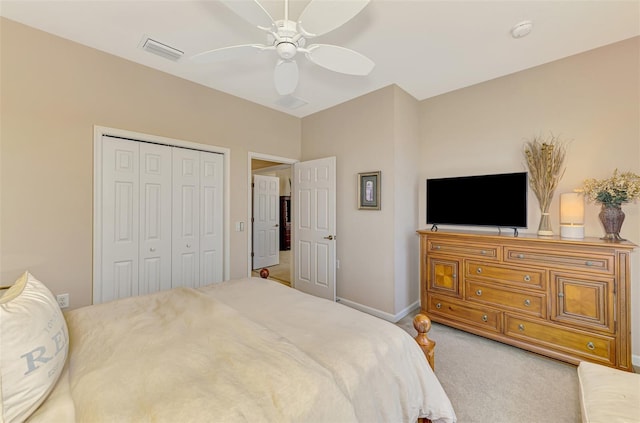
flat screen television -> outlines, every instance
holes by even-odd
[[[527,228],[527,210],[528,176],[527,172],[426,179],[426,223],[436,226],[441,225],[489,226],[511,228]]]

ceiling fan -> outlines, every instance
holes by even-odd
[[[268,34],[266,44],[250,44],[233,46],[206,51],[192,56],[192,60],[197,63],[209,63],[246,57],[261,51],[276,51],[278,58],[274,72],[274,80],[276,91],[283,96],[292,94],[298,85],[299,73],[296,57],[298,53],[303,53],[309,61],[329,70],[345,74],[363,76],[368,75],[375,65],[369,58],[355,51],[335,45],[319,44],[306,45],[307,40],[327,33],[339,27],[354,17],[368,4],[370,0],[351,0],[347,1],[325,0],[311,0],[301,14],[297,22],[288,19],[288,0],[285,0],[284,11],[284,19],[275,21],[257,0],[219,0],[242,18]]]

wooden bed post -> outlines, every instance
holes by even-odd
[[[415,339],[418,344],[422,349],[431,368],[434,370],[434,351],[436,342],[428,338],[427,334],[431,328],[431,321],[425,314],[419,313],[413,318],[413,324],[418,333]],[[431,423],[431,420],[426,418],[418,418],[418,423]]]
[[[435,370],[434,363],[434,350],[436,342],[428,338],[427,333],[431,328],[431,320],[424,314],[418,313],[413,320],[413,324],[418,333],[415,339],[416,341],[423,351],[431,368]]]

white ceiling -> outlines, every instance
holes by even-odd
[[[640,35],[640,0],[590,0],[530,1],[512,0],[490,1],[373,0],[361,13],[341,27],[312,41],[348,47],[367,56],[377,64],[371,74],[365,77],[337,74],[309,63],[299,55],[300,81],[295,96],[309,103],[294,110],[274,104],[279,97],[274,88],[272,72],[277,58],[273,52],[258,53],[255,57],[214,64],[193,64],[188,57],[203,51],[240,44],[266,43],[265,33],[255,28],[217,1],[167,0],[146,1],[86,0],[1,0],[0,15],[65,38],[298,117],[303,117],[391,84],[396,84],[419,100],[471,85],[625,39]],[[139,49],[145,35],[185,52],[185,56],[176,63]],[[533,20],[534,28],[529,36],[515,40],[510,34],[511,27],[524,20]],[[284,18],[284,0],[260,0],[262,4],[275,20]],[[310,0],[290,0],[290,19],[296,19]]]

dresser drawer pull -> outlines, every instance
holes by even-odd
[[[524,331],[525,329],[525,328],[524,324],[520,324],[519,323],[518,328],[520,331]]]
[[[586,261],[585,264],[587,266],[592,266],[595,264],[591,261]]]
[[[478,267],[476,271],[478,274],[482,273],[482,268],[480,267]]]
[[[487,251],[485,250],[481,250],[481,255],[486,255],[487,253]]]
[[[592,342],[588,342],[587,345],[586,345],[589,350],[595,350],[595,346]]]
[[[530,275],[525,275],[523,279],[524,279],[525,282],[527,282],[531,281],[531,279]]]
[[[488,321],[488,317],[486,314],[482,316],[482,320],[483,322],[487,322]]]
[[[481,296],[482,294],[482,290],[478,289],[476,292],[476,294],[477,296]]]
[[[525,255],[523,254],[519,254],[518,253],[517,258],[522,259],[526,258],[525,257]]]
[[[453,273],[452,276],[453,279],[457,278],[457,274],[455,273]]]
[[[564,297],[564,293],[560,292],[559,291],[558,296],[559,298],[563,298]]]
[[[436,306],[437,309],[440,309],[442,307],[441,303],[437,303]]]
[[[531,301],[529,299],[525,299],[524,304],[525,306],[529,307],[531,305]]]
[[[434,246],[435,251],[436,250],[440,250],[441,248],[441,246],[437,245],[438,246]]]

